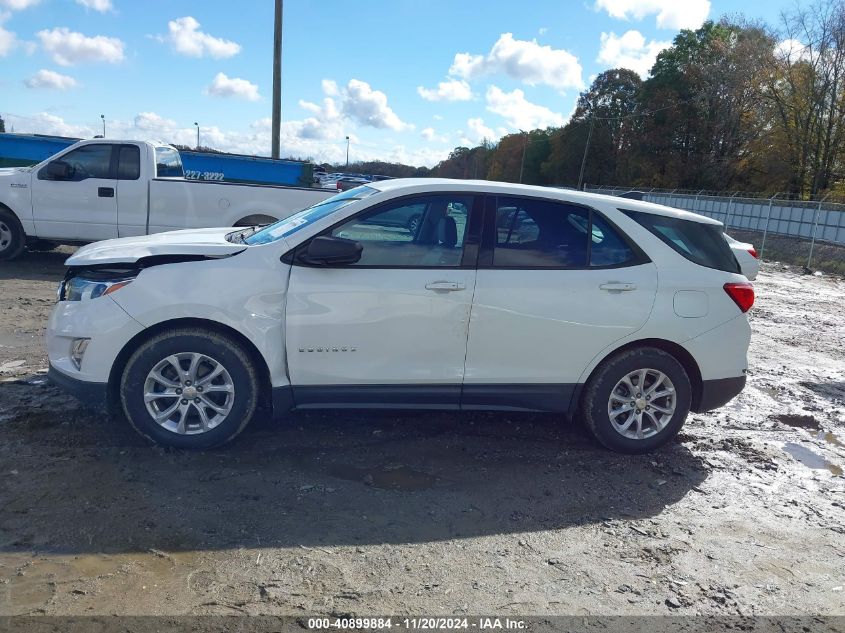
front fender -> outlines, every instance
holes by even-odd
[[[182,319],[197,319],[214,322],[237,331],[253,344],[263,358],[269,370],[272,387],[288,385],[285,348],[284,317],[289,268],[279,260],[279,248],[256,247],[234,256],[223,259],[166,264],[144,269],[135,281],[112,295],[113,299],[134,319],[147,328]]]

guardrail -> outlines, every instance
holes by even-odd
[[[767,198],[743,197],[739,191],[728,196],[664,190],[646,190],[634,188],[585,185],[585,191],[613,195],[620,195],[634,190],[642,192],[643,200],[694,212],[722,221],[727,229],[734,229],[762,232],[761,255],[764,250],[766,238],[769,233],[810,239],[811,243],[807,266],[811,265],[813,250],[816,240],[845,245],[845,204],[826,202],[826,198],[816,201],[778,200],[786,194],[781,193]]]

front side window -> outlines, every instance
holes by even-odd
[[[171,177],[183,177],[184,173],[180,153],[173,148],[167,147],[155,147],[156,167],[156,174],[158,178]]]
[[[140,151],[138,147],[133,145],[124,145],[119,148],[118,161],[118,167],[117,178],[120,180],[136,180],[140,178]]]
[[[357,216],[331,230],[330,236],[354,240],[363,246],[361,259],[353,266],[404,267],[457,267],[461,264],[466,233],[473,197],[459,194],[439,194],[407,198],[386,204]]]
[[[69,168],[66,176],[62,180],[77,182],[93,178],[98,179],[110,179],[111,169],[112,146],[107,144],[89,144],[70,151],[59,158],[56,162],[66,163]],[[38,178],[50,180],[56,179],[48,174],[49,165],[41,169]]]
[[[740,273],[740,267],[723,235],[722,226],[649,213],[621,210],[686,259],[702,266],[732,273]]]
[[[493,266],[507,268],[582,268],[588,265],[588,244],[586,229],[589,225],[589,212],[581,207],[542,199],[501,197],[497,199],[495,241],[493,255]]]

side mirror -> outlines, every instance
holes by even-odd
[[[59,160],[51,161],[45,168],[47,177],[52,180],[56,180],[58,181],[71,179],[72,173],[72,168],[67,162]]]
[[[303,262],[312,265],[340,265],[357,263],[361,257],[363,246],[357,241],[336,237],[320,236],[311,240],[306,251],[299,257]]]

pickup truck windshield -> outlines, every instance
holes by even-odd
[[[370,187],[362,186],[345,191],[341,193],[268,226],[248,237],[243,241],[249,245],[256,245],[265,244],[277,241],[298,231],[342,208],[354,202],[378,193],[376,189]]]

